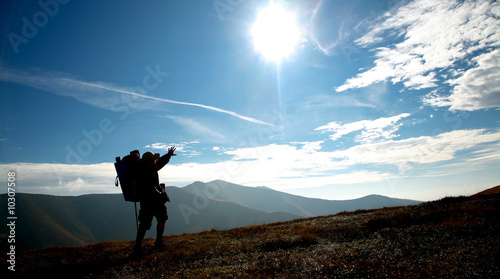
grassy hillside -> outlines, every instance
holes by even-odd
[[[124,202],[120,195],[89,195],[74,197],[70,197],[17,193],[16,198],[16,213],[18,220],[16,230],[17,246],[21,248],[38,248],[54,246],[76,246],[108,240],[129,240],[134,238],[135,230],[135,220],[133,204]],[[8,199],[4,198],[0,200],[0,207],[7,208],[4,202]],[[6,213],[3,209],[0,213],[3,219]],[[3,227],[0,232],[5,233],[7,228]]]
[[[97,241],[89,229],[82,221],[75,205],[71,199],[66,199],[62,197],[42,195],[21,194],[17,194],[16,197],[18,224],[16,231],[18,244],[19,247],[39,247],[59,245],[60,246],[77,246]]]
[[[345,212],[334,215],[220,231],[214,230],[199,233],[164,237],[167,245],[163,251],[152,251],[153,239],[145,240],[145,254],[141,257],[130,257],[133,242],[107,242],[75,248],[54,248],[35,250],[19,251],[16,275],[27,278],[41,274],[49,274],[58,277],[108,278],[112,277],[153,278],[193,278],[208,277],[273,278],[277,277],[306,278],[330,277],[347,278],[500,278],[500,195],[482,195],[481,196],[448,198],[412,206]],[[1,261],[6,264],[5,253],[0,256]],[[2,273],[7,272],[4,266]]]
[[[474,195],[474,196],[485,195],[489,195],[500,194],[500,185],[499,184],[498,186],[485,190]]]

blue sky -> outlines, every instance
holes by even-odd
[[[16,171],[19,192],[65,195],[121,192],[114,185],[114,159],[136,149],[164,154],[169,146],[177,146],[177,155],[159,174],[163,183],[181,187],[196,181],[224,180],[248,186],[263,186],[303,196],[331,199],[347,199],[372,194],[431,201],[449,195],[470,194],[500,184],[500,4],[495,1],[274,1],[295,20],[298,38],[284,57],[275,61],[256,49],[253,26],[270,1],[150,1],[146,4],[138,1],[12,1],[1,4],[0,117],[0,175],[5,182],[9,170]],[[284,45],[277,52],[285,54]]]

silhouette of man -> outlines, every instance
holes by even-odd
[[[168,148],[168,153],[160,157],[159,154],[155,154],[149,151],[143,154],[138,180],[138,193],[140,200],[139,223],[139,227],[137,231],[136,241],[134,249],[135,254],[140,254],[142,244],[146,231],[151,228],[153,216],[157,219],[157,233],[155,245],[155,249],[164,247],[164,244],[162,238],[166,222],[168,218],[167,209],[165,205],[165,201],[158,198],[158,193],[160,190],[158,171],[164,167],[169,161],[172,156],[177,156],[173,152],[177,149],[174,147]]]

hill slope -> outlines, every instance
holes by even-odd
[[[486,195],[500,194],[500,185],[498,185],[498,186],[487,189],[476,194],[473,196]]]
[[[438,201],[411,206],[359,211],[306,219],[220,231],[213,230],[200,233],[164,237],[167,245],[164,251],[151,251],[154,239],[145,240],[146,254],[141,257],[130,257],[133,242],[107,242],[76,248],[56,248],[20,251],[16,275],[23,278],[28,278],[45,273],[58,277],[108,278],[113,277],[151,278],[168,277],[198,278],[203,277],[274,278],[316,278],[320,277],[353,278],[500,278],[500,195],[482,195],[475,197],[446,198]],[[6,264],[6,254],[1,254],[0,260]],[[8,272],[4,267],[0,273]]]

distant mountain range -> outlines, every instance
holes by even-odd
[[[369,209],[416,204],[421,202],[413,200],[399,199],[391,198],[379,195],[371,195],[357,199],[349,200],[328,200],[304,197],[285,193],[274,190],[267,187],[248,187],[230,183],[220,180],[216,180],[209,183],[195,182],[182,188],[192,193],[214,199],[238,204],[245,207],[267,212],[285,212],[303,217],[309,217],[334,214],[344,211],[352,211],[360,209]]]
[[[248,187],[217,180],[208,183],[196,182],[181,188],[171,186],[166,188],[172,201],[167,204],[169,217],[164,234],[174,234],[191,233],[213,229],[221,230],[245,226],[284,221],[307,217],[335,214],[339,212],[416,204],[420,201],[397,199],[376,195],[372,195],[357,199],[337,201],[307,198],[276,191],[266,187]],[[134,240],[136,229],[134,203],[125,202],[121,194],[97,194],[78,196],[57,196],[16,193],[16,243],[18,248],[38,248],[54,246],[76,246],[103,241]],[[0,217],[6,221],[7,196],[4,194],[0,196]],[[2,243],[6,243],[7,227],[3,225],[0,229]],[[148,232],[147,237],[156,237],[154,228]],[[140,207],[137,203],[137,213]]]

